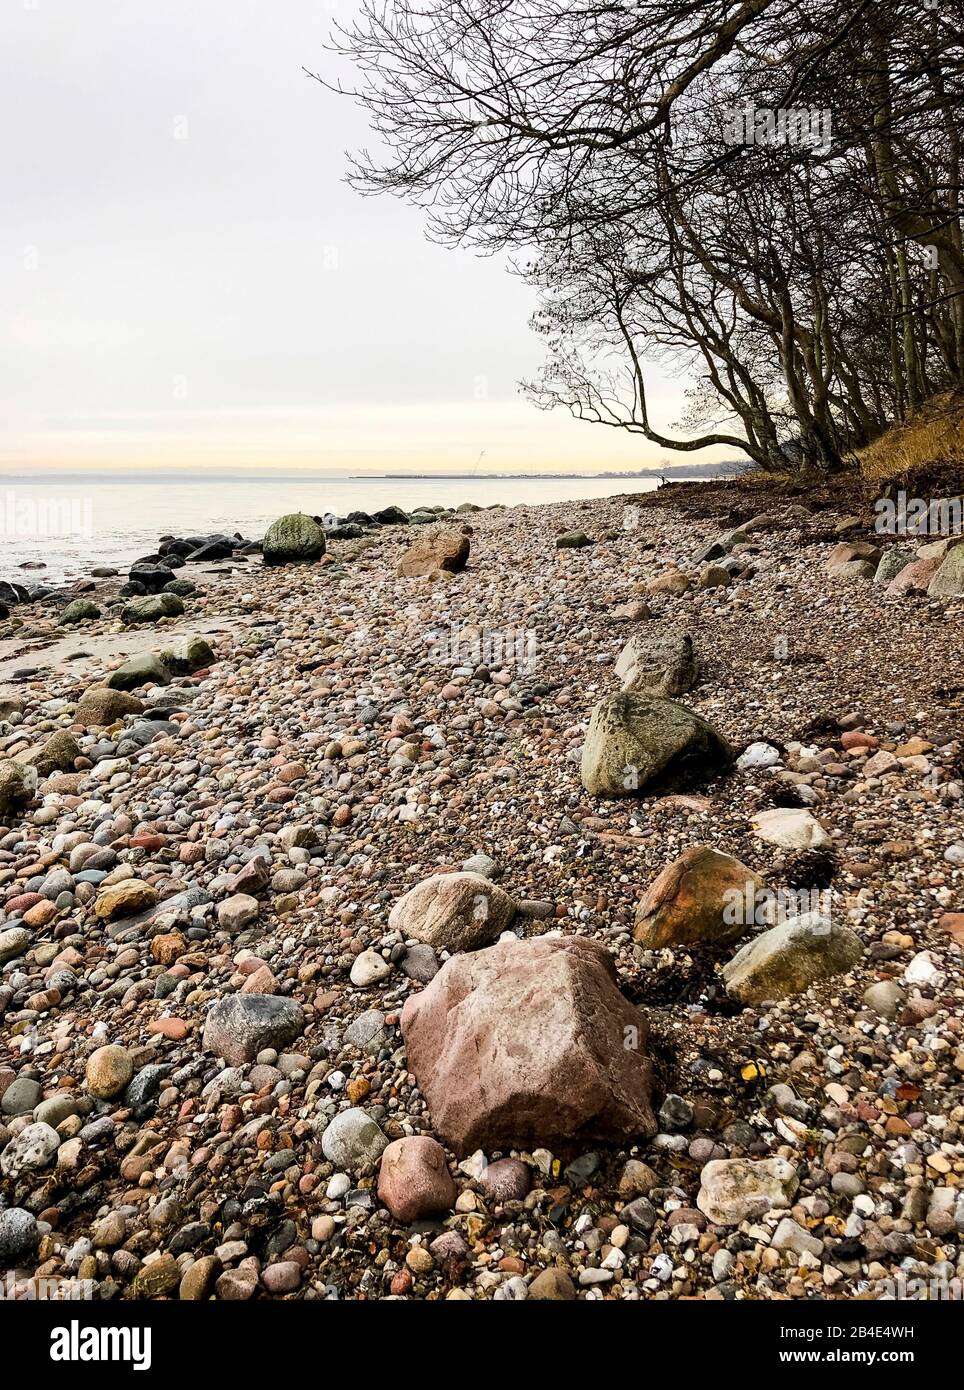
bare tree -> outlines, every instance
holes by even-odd
[[[546,0],[368,0],[360,20],[337,40],[360,74],[353,94],[368,112],[382,150],[357,155],[350,178],[363,193],[394,192],[426,207],[430,235],[491,251],[511,248],[528,256],[520,269],[542,292],[535,324],[548,343],[546,369],[529,391],[542,406],[562,405],[578,417],[643,435],[663,447],[691,451],[713,443],[743,450],[762,466],[833,472],[892,421],[904,419],[936,391],[964,386],[964,259],[962,255],[960,126],[964,96],[964,0],[929,9],[914,0],[693,0],[681,3]],[[668,360],[695,376],[699,406],[676,438],[653,427],[644,375],[653,358]]]

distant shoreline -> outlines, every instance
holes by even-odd
[[[350,475],[353,480],[429,481],[438,480],[457,481],[560,480],[633,480],[659,478],[698,478],[738,476],[753,469],[755,465],[749,464],[684,465],[660,469],[648,469],[631,472],[617,471],[590,472],[516,473],[436,473],[424,474],[394,473]]]
[[[512,481],[603,481],[620,480],[633,481],[664,478],[668,480],[736,476],[754,468],[750,463],[687,464],[625,472],[621,470],[535,473],[510,472],[498,473],[448,472],[440,473],[361,473],[304,470],[295,472],[229,470],[200,471],[172,469],[167,471],[125,472],[69,471],[24,473],[0,472],[0,484],[25,483],[40,485],[47,483],[97,483],[112,484],[220,482],[237,481],[248,483],[311,482],[353,482]]]

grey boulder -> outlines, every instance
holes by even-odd
[[[722,975],[729,995],[747,1004],[783,999],[803,991],[815,983],[853,969],[864,953],[858,937],[848,928],[819,913],[809,913],[785,921],[758,936],[741,949],[723,968]]]
[[[673,698],[693,688],[696,680],[696,666],[694,658],[692,638],[686,633],[656,633],[638,632],[632,636],[623,649],[615,664],[615,675],[621,680],[623,691]]]
[[[610,797],[630,796],[645,790],[678,791],[706,781],[730,768],[734,757],[733,749],[711,724],[685,706],[665,698],[621,692],[603,699],[594,709],[582,753],[581,772],[584,787],[593,794]]]
[[[262,545],[264,564],[277,565],[312,562],[324,554],[326,550],[326,541],[324,529],[310,516],[300,513],[286,514],[271,524],[265,534]]]
[[[203,1048],[222,1058],[230,1067],[252,1062],[261,1050],[269,1048],[282,1048],[293,1042],[302,1032],[304,1025],[303,1011],[296,1002],[279,996],[251,994],[235,994],[220,999],[207,1015],[203,1035]]]

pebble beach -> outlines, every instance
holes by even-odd
[[[867,516],[732,483],[578,502],[347,518],[282,536],[158,537],[157,551],[119,574],[107,563],[69,586],[5,592],[0,632],[0,1279],[16,1298],[44,1279],[97,1300],[792,1300],[894,1298],[901,1282],[964,1279],[964,566],[952,539],[879,537]],[[747,884],[756,911],[735,922],[720,908],[726,889]]]

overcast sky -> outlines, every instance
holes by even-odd
[[[542,349],[527,325],[532,295],[497,262],[427,243],[419,212],[390,199],[361,198],[344,185],[345,151],[366,142],[365,114],[304,76],[302,66],[334,74],[324,43],[334,18],[350,18],[353,0],[5,0],[0,8],[0,91],[4,136],[0,158],[0,469],[9,472],[74,468],[260,467],[414,471],[515,468],[630,468],[682,460],[619,432],[536,411],[517,394],[516,381],[537,372]],[[680,413],[677,387],[661,384],[659,419],[669,425]]]

